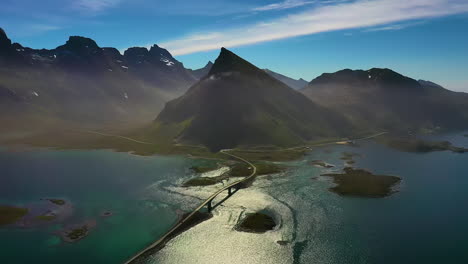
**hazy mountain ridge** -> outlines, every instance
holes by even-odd
[[[271,76],[281,81],[290,87],[294,89],[299,90],[303,88],[308,85],[308,82],[301,78],[297,80],[289,77],[270,70],[268,69],[264,69],[264,71],[268,73]]]
[[[25,114],[42,112],[47,115],[60,119],[73,120],[81,122],[110,122],[114,121],[129,122],[149,120],[162,109],[165,102],[180,95],[197,80],[166,50],[155,45],[149,49],[143,48],[129,48],[122,56],[116,48],[100,48],[94,40],[88,38],[73,36],[63,45],[51,50],[42,49],[37,50],[24,47],[19,44],[11,42],[2,29],[0,35],[0,102],[9,102],[4,104],[1,111],[5,114],[21,112]]]
[[[190,70],[193,76],[198,80],[202,78],[208,74],[211,69],[213,65],[214,64],[210,61],[202,68],[194,70]]]
[[[303,143],[308,140],[342,135],[349,131],[350,127],[340,115],[316,105],[304,96],[233,53],[223,48],[215,63],[208,74],[193,86],[182,96],[167,103],[164,109],[157,118],[152,132],[154,137],[163,134],[172,129],[172,134],[177,142],[196,144],[202,144],[215,151],[224,148],[229,148],[241,145],[264,145],[291,146]]]
[[[468,127],[468,101],[467,94],[449,91],[431,82],[417,81],[388,69],[374,68],[366,71],[345,69],[334,73],[325,73],[310,82],[308,86],[300,91],[316,103],[342,113],[356,126],[367,126],[374,129],[397,130],[411,130],[415,131],[441,129],[451,130],[456,129],[464,129]]]

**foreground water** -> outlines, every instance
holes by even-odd
[[[174,182],[186,173],[191,161],[180,157],[143,157],[109,151],[63,151],[35,150],[26,152],[0,152],[1,175],[0,180],[0,204],[19,205],[28,205],[42,198],[61,198],[70,201],[74,207],[74,215],[64,222],[50,226],[30,228],[0,228],[0,263],[120,263],[166,231],[177,219],[176,210],[183,207],[179,201],[172,201],[163,196],[156,199],[147,199],[145,192],[146,188],[159,181]],[[69,224],[81,223],[86,220],[97,220],[97,225],[85,239],[72,244],[63,243],[52,233]],[[114,213],[111,217],[104,218],[100,216],[104,210]]]
[[[149,260],[153,263],[278,263],[468,263],[468,226],[468,213],[465,208],[468,203],[468,155],[443,152],[420,154],[399,152],[367,141],[358,147],[335,146],[316,150],[300,161],[285,163],[291,167],[286,173],[259,177],[252,188],[240,191],[214,212],[214,217],[174,239],[161,251]],[[181,188],[177,185],[191,175],[190,166],[202,162],[178,157],[142,157],[108,151],[58,151],[38,150],[27,152],[14,152],[0,151],[1,176],[0,181],[0,204],[28,204],[41,198],[58,197],[72,201],[76,213],[66,221],[71,223],[94,218],[99,222],[87,238],[69,245],[62,242],[52,233],[67,223],[42,228],[22,229],[0,228],[0,258],[2,263],[119,263],[167,230],[176,221],[179,210],[188,210],[218,186],[199,188]],[[398,193],[384,199],[373,199],[342,197],[328,191],[332,184],[329,178],[319,176],[324,172],[339,170],[344,166],[340,158],[343,151],[361,153],[355,166],[368,169],[378,174],[396,175],[402,178]],[[263,234],[242,233],[232,229],[244,213],[265,209],[272,213],[280,225],[274,230]],[[329,170],[312,167],[308,161],[320,159],[338,166]],[[452,141],[454,145],[468,147],[468,139],[460,135],[449,135],[444,138]],[[100,218],[100,213],[105,210],[113,211],[114,215],[108,218]],[[287,241],[280,245],[276,241]]]

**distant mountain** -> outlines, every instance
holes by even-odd
[[[154,137],[162,135],[173,135],[176,142],[205,145],[213,151],[244,145],[261,145],[294,146],[308,140],[339,136],[351,131],[345,120],[335,113],[313,103],[302,94],[295,91],[258,68],[224,48],[223,47],[219,56],[216,60],[209,73],[193,86],[182,96],[167,103],[164,109],[157,118],[151,132]]]
[[[210,60],[204,67],[196,70],[191,70],[192,75],[198,80],[202,78],[208,74],[211,69],[213,65],[213,64]]]
[[[308,82],[301,78],[297,80],[278,73],[272,71],[268,69],[264,69],[265,72],[276,79],[281,81],[290,87],[297,90],[304,88],[306,85],[307,87]]]
[[[38,50],[24,47],[17,43],[12,43],[3,30],[0,30],[0,103],[0,119],[19,113],[26,115],[41,115],[62,120],[78,122],[139,122],[143,120],[151,120],[163,107],[167,101],[183,94],[196,80],[189,71],[166,50],[155,45],[149,49],[143,48],[129,48],[123,55],[115,48],[100,48],[94,40],[85,37],[73,36],[63,45],[51,50],[42,49]]]
[[[388,69],[380,69],[374,68],[369,70],[344,70],[333,73],[326,73],[311,81],[308,86],[301,91],[317,104],[342,113],[357,127],[367,127],[373,129],[424,131],[438,129],[468,129],[468,94],[449,91],[431,82],[414,80]]]

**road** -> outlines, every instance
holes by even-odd
[[[153,143],[141,141],[127,137],[118,135],[104,133],[88,130],[84,130],[86,131],[81,131],[83,132],[100,135],[103,136],[110,137],[114,137],[123,139],[138,143],[143,144],[152,145],[156,145]]]
[[[246,177],[241,180],[234,182],[220,189],[214,193],[206,199],[196,208],[187,216],[179,222],[162,237],[155,242],[150,245],[136,254],[132,258],[125,262],[125,264],[129,264],[131,263],[150,250],[156,247],[162,243],[175,232],[180,227],[189,220],[199,211],[209,203],[216,197],[221,193],[226,190],[247,181],[251,179],[256,175],[257,169],[254,164],[238,156],[228,153],[229,149],[225,150],[220,150],[224,154],[230,156],[248,164],[252,169],[252,171],[250,175]]]

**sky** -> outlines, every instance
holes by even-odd
[[[309,81],[325,72],[333,72],[346,68],[354,69],[389,68],[412,78],[428,80],[438,83],[451,90],[468,92],[468,0],[235,0],[31,0],[2,0],[0,11],[0,25],[13,41],[32,48],[54,48],[64,43],[70,35],[86,36],[95,40],[102,47],[115,47],[122,51],[129,47],[159,45],[167,49],[188,68],[200,68],[210,60],[214,61],[219,53],[219,48],[226,47],[261,68],[267,68],[294,78],[303,78]]]

